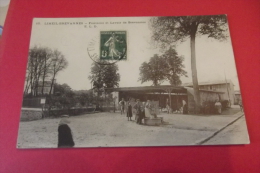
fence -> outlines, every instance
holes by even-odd
[[[41,99],[45,99],[45,97],[37,97],[35,98],[23,98],[23,100],[22,107],[33,108],[42,108]]]

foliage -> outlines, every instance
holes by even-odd
[[[153,35],[152,34],[152,39],[155,45],[160,47],[163,50],[165,50],[173,44],[184,41],[188,38],[190,38],[191,50],[191,63],[192,77],[194,92],[194,97],[196,105],[196,112],[199,112],[199,106],[200,100],[198,82],[196,65],[195,42],[196,35],[209,35],[207,36],[221,41],[226,39],[228,37],[227,32],[228,29],[227,24],[227,19],[225,15],[213,15],[211,16],[190,16],[168,17],[159,17],[151,18],[150,22]]]
[[[103,65],[93,62],[92,65],[91,70],[91,74],[88,78],[90,79],[93,84],[93,89],[97,91],[99,91],[102,89],[106,88],[110,88],[119,87],[120,75],[118,72],[118,68],[117,64]],[[106,64],[108,63],[103,63]]]
[[[166,69],[167,73],[166,74],[167,78],[170,82],[171,85],[178,86],[182,84],[180,77],[183,76],[187,77],[187,72],[184,70],[182,69],[186,66],[183,65],[184,57],[182,56],[178,56],[176,50],[171,47],[162,55],[162,57],[163,61],[167,63],[167,67]]]
[[[176,86],[180,85],[181,83],[180,77],[182,76],[186,76],[187,72],[183,69],[184,67],[183,63],[184,57],[180,56],[178,56],[177,52],[171,46],[163,55],[159,56],[156,54],[152,57],[150,59],[148,63],[146,62],[142,63],[142,64],[139,69],[140,69],[140,76],[138,80],[142,83],[149,81],[152,81],[154,86],[160,85],[160,84],[166,80],[170,81],[170,84]]]
[[[159,17],[151,18],[150,22],[151,26],[153,32],[152,39],[159,47],[163,49],[167,48],[173,44],[173,43],[186,41],[187,38],[190,38],[192,33],[196,33],[200,35],[207,35],[209,37],[217,39],[221,41],[225,40],[228,36],[227,29],[228,31],[227,24],[227,19],[225,15],[211,15],[213,16],[207,15],[209,16],[188,16],[166,17]]]
[[[60,108],[66,108],[68,109],[76,105],[77,101],[75,93],[72,90],[67,84],[61,84],[63,85],[58,84],[54,84],[54,89],[55,93],[54,95],[50,97],[50,105]]]
[[[120,75],[118,72],[118,68],[117,64],[108,64],[106,61],[102,60],[101,59],[101,63],[97,63],[93,62],[92,65],[91,69],[91,73],[88,77],[91,82],[93,86],[93,90],[96,94],[97,93],[96,97],[93,97],[93,104],[94,102],[97,106],[98,109],[101,103],[101,107],[104,100],[105,99],[101,97],[102,92],[104,92],[104,89],[109,88],[119,87]],[[106,64],[107,65],[102,65],[102,64]]]
[[[89,94],[85,93],[82,93],[78,96],[78,100],[81,106],[85,106],[90,100],[90,98]]]
[[[147,62],[143,62],[139,69],[140,71],[140,76],[138,80],[142,83],[149,81],[152,81],[154,86],[160,85],[161,83],[167,79],[166,74],[166,69],[167,65],[165,61],[160,57],[156,54],[152,57],[151,57],[148,63]]]

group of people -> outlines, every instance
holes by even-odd
[[[128,120],[128,121],[132,121],[133,114],[133,110],[135,110],[135,119],[137,124],[142,124],[142,120],[146,117],[156,117],[156,111],[154,106],[150,100],[147,100],[147,102],[143,103],[138,99],[137,98],[136,103],[133,99],[129,99],[129,100],[127,103],[123,98],[119,103],[121,110],[121,115],[125,113],[125,109],[126,111],[126,116]]]

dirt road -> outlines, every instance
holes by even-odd
[[[72,131],[75,144],[75,147],[113,147],[120,146],[118,147],[133,146],[161,146],[184,145],[193,145],[206,138],[213,135],[217,131],[238,117],[238,115],[214,115],[210,116],[194,115],[172,114],[161,114],[166,124],[161,126],[151,126],[139,125],[132,121],[127,121],[127,118],[119,113],[98,113],[94,114],[88,114],[70,117],[70,126]],[[18,148],[57,148],[57,138],[58,134],[57,131],[60,118],[53,119],[49,118],[48,119],[26,122],[20,122],[20,127],[17,145]],[[228,133],[223,142],[231,144],[236,141],[229,140],[231,137]],[[242,127],[246,122],[241,122]]]

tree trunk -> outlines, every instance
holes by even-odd
[[[42,79],[42,87],[41,94],[43,95],[44,88],[45,82],[46,68],[46,56],[45,58],[44,65],[44,69]]]
[[[195,105],[195,112],[196,114],[199,113],[200,109],[200,99],[199,88],[197,74],[196,62],[195,47],[195,39],[198,26],[198,24],[194,22],[193,22],[191,26],[190,38],[191,54],[191,65],[192,77],[194,93]]]
[[[51,85],[49,93],[50,96],[51,94],[51,93],[53,86],[56,74],[55,73],[52,79],[51,84]]]

